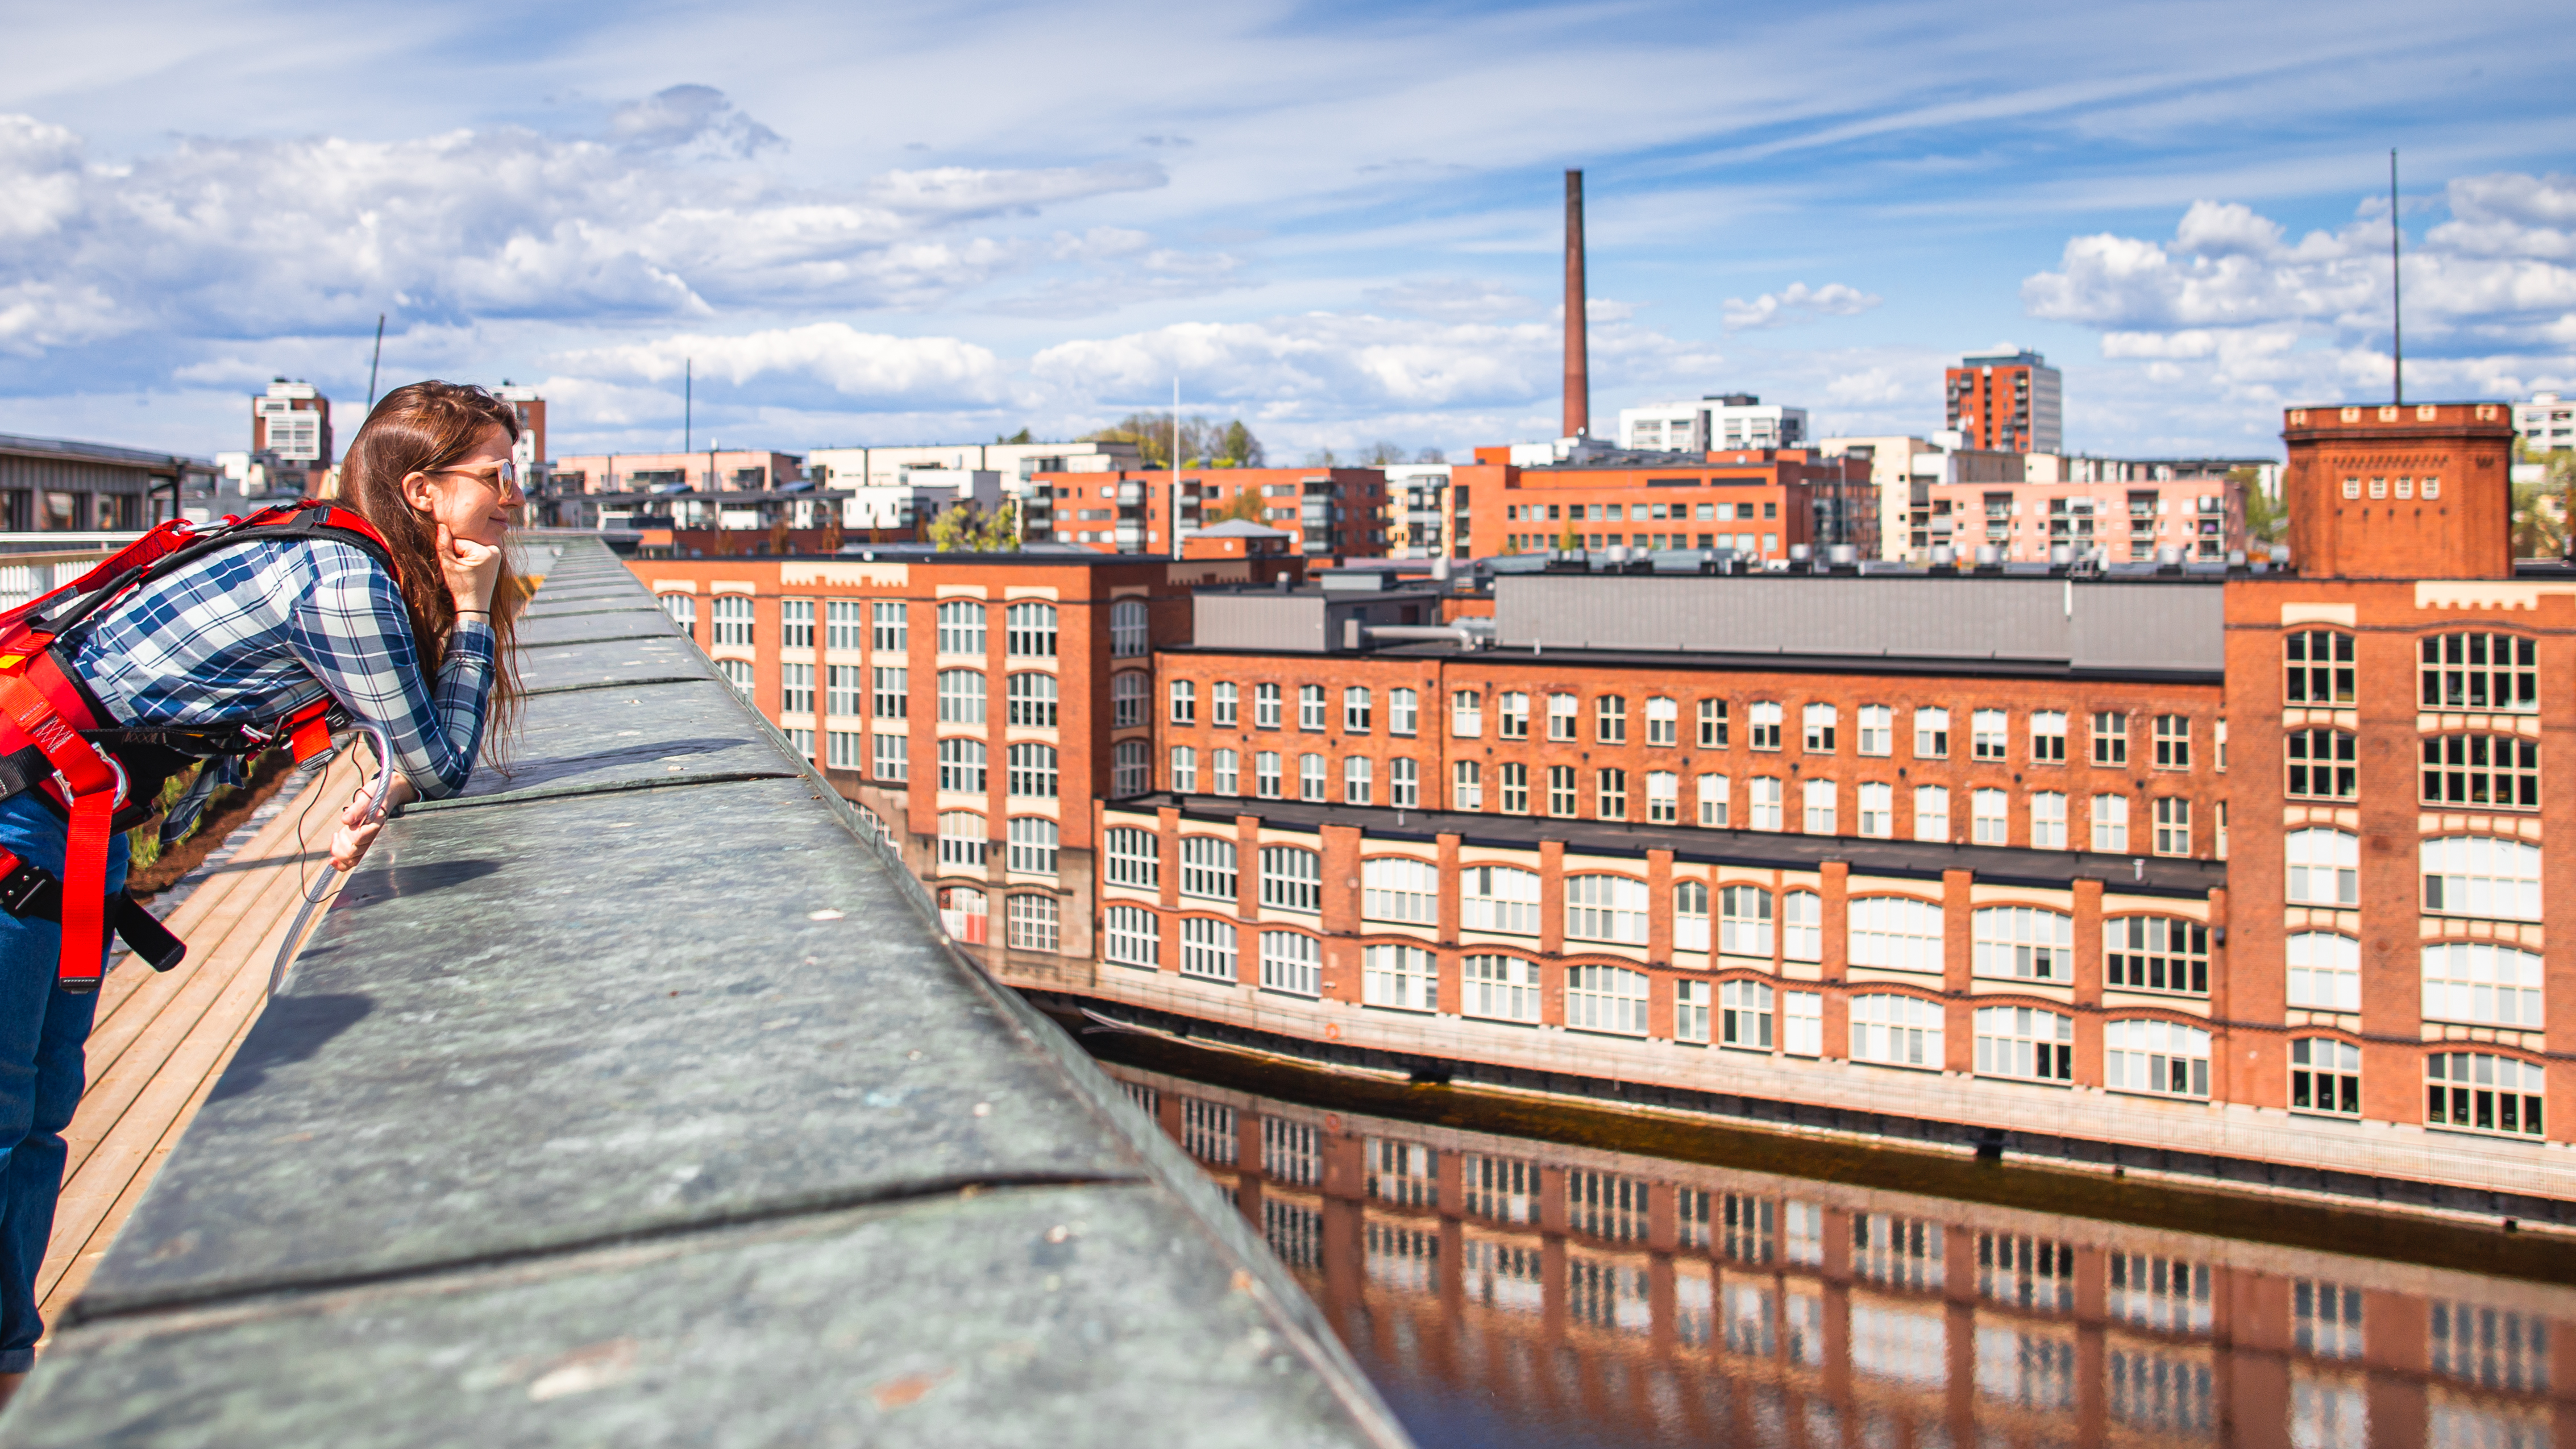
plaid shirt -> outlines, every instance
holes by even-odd
[[[481,618],[459,619],[434,687],[424,679],[407,612],[392,576],[358,548],[336,541],[266,540],[225,549],[149,584],[89,624],[74,654],[74,669],[120,725],[212,725],[273,720],[329,694],[355,717],[385,730],[400,768],[425,798],[447,797],[463,787],[478,756],[494,669],[495,635]]]

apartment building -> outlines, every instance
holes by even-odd
[[[860,556],[639,559],[632,567],[714,661],[714,667],[892,839],[936,898],[951,932],[1021,980],[1088,982],[1094,957],[1095,800],[1148,791],[1152,649],[1189,639],[1192,588],[1262,584],[1303,569],[1295,558],[1133,559],[1082,553],[977,555],[889,547]]]
[[[1521,467],[1489,462],[1453,468],[1451,535],[1466,545],[1465,556],[1480,557],[1553,550],[1570,536],[1583,549],[1729,549],[1741,557],[1784,561],[1800,546],[1819,552],[1833,545],[1853,545],[1862,557],[1877,558],[1878,504],[1869,458],[1828,456],[1807,448],[1747,449],[1652,461],[1627,454],[1604,461]]]
[[[1981,449],[2055,454],[2063,451],[2063,394],[2061,373],[2036,352],[2024,352],[1964,357],[1962,363],[1945,371],[1945,427],[1960,434],[1965,446]]]
[[[1757,395],[1733,392],[1621,410],[1619,429],[1620,446],[1625,449],[1700,452],[1754,448],[1799,447],[1809,442],[1805,409],[1762,404]]]
[[[805,480],[803,461],[798,455],[759,449],[710,449],[693,452],[633,453],[569,456],[555,461],[551,470],[552,486],[559,491],[588,494],[705,493],[771,490]]]
[[[2528,401],[2513,405],[2514,429],[2524,448],[2532,453],[2576,449],[2576,403],[2563,398],[2558,392],[2534,392]]]
[[[1389,548],[1391,494],[1385,471],[1377,468],[1183,468],[1176,478],[1171,470],[1123,470],[1112,474],[1040,472],[1033,477],[1052,541],[1105,552],[1143,554],[1175,552],[1200,526],[1224,518],[1242,518],[1295,534],[1294,552],[1312,558],[1384,556]]]
[[[2108,562],[2134,563],[2225,560],[2246,551],[2245,484],[2223,473],[2156,481],[1947,482],[1927,484],[1919,534],[1928,545],[1952,547],[1957,557],[2009,562],[2067,562],[2098,558]]]

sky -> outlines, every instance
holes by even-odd
[[[1737,390],[1808,409],[1818,435],[1924,434],[1941,427],[1941,369],[1965,353],[2031,347],[2065,372],[2067,448],[2117,456],[2276,456],[2282,406],[2385,398],[2390,384],[2389,149],[2399,148],[2407,390],[2422,400],[2576,391],[2576,32],[2556,4],[2506,0],[2457,12],[2415,3],[1818,4],[1760,9],[1655,3],[944,3],[276,5],[144,3],[20,8],[0,76],[0,431],[211,453],[248,446],[248,395],[279,374],[320,383],[353,429],[383,315],[382,388],[427,376],[541,388],[555,455],[679,447],[686,368],[693,445],[780,448],[1073,436],[1144,407],[1244,419],[1282,464],[1385,442],[1449,452],[1558,432],[1563,171],[1585,171],[1595,431],[1625,406]]]

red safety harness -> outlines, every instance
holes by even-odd
[[[324,500],[306,500],[199,527],[182,520],[160,525],[77,580],[0,616],[0,801],[31,790],[68,824],[63,880],[0,847],[0,907],[15,916],[61,921],[59,988],[73,992],[95,990],[104,970],[106,932],[111,926],[158,971],[178,965],[186,948],[128,894],[109,899],[105,884],[110,839],[150,817],[164,781],[199,760],[222,755],[253,755],[286,741],[299,765],[327,751],[345,716],[328,696],[279,720],[198,727],[120,727],[68,668],[80,627],[133,590],[219,549],[267,539],[331,540],[356,545],[392,572],[395,568],[383,540],[362,517]]]

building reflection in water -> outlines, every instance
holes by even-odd
[[[1424,1126],[1258,1097],[1117,1064],[1104,1064],[1207,1171],[1301,1279],[1423,1445],[1727,1445],[1854,1449],[2019,1449],[2023,1446],[2214,1444],[2331,1449],[2535,1449],[2576,1440],[2565,1387],[2576,1375],[2576,1291],[2444,1270]]]

